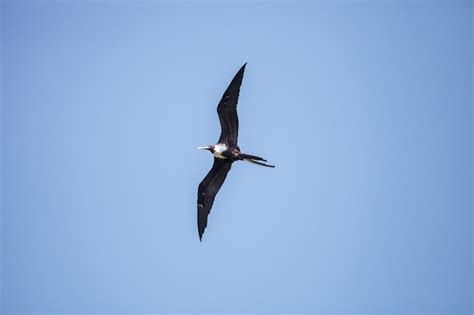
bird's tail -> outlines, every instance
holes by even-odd
[[[239,155],[240,159],[246,161],[250,163],[256,164],[262,166],[274,168],[276,166],[263,163],[268,161],[260,157],[252,155],[241,153]]]

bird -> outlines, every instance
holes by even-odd
[[[245,161],[257,165],[272,168],[276,167],[274,165],[266,164],[267,160],[255,155],[246,154],[241,152],[238,143],[238,138],[239,122],[237,112],[237,105],[244,73],[247,63],[245,63],[236,74],[225,91],[217,107],[217,111],[221,127],[221,132],[217,145],[199,146],[198,149],[207,150],[213,154],[214,160],[212,168],[200,183],[198,187],[197,202],[197,221],[199,238],[202,243],[202,237],[208,222],[208,217],[216,196],[222,186],[233,163],[237,161]]]

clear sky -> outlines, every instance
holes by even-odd
[[[472,291],[472,1],[256,2],[204,3],[77,1],[1,2],[2,93],[2,300],[4,313],[124,313],[289,312],[312,313],[471,313]],[[277,168],[269,169],[236,162],[215,202],[202,243],[198,239],[196,223],[196,187],[211,167],[212,156],[195,148],[217,142],[220,130],[216,111],[217,101],[242,63],[248,62],[238,107],[241,125],[239,144],[243,151],[265,157]]]

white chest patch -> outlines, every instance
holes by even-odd
[[[221,153],[227,150],[227,146],[224,144],[217,144],[216,146],[215,144],[213,155],[218,158],[225,159],[224,155],[223,157]]]

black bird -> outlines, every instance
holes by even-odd
[[[221,126],[221,133],[217,144],[197,148],[200,149],[209,150],[214,156],[214,162],[212,168],[199,185],[198,189],[197,208],[197,218],[199,237],[202,242],[202,236],[207,225],[208,217],[216,195],[223,183],[230,169],[233,162],[240,160],[267,167],[274,167],[273,165],[265,164],[266,160],[260,157],[248,154],[241,153],[239,146],[237,145],[238,137],[238,118],[236,109],[238,101],[240,89],[246,65],[246,62],[237,73],[224,93],[218,105],[217,110]]]

